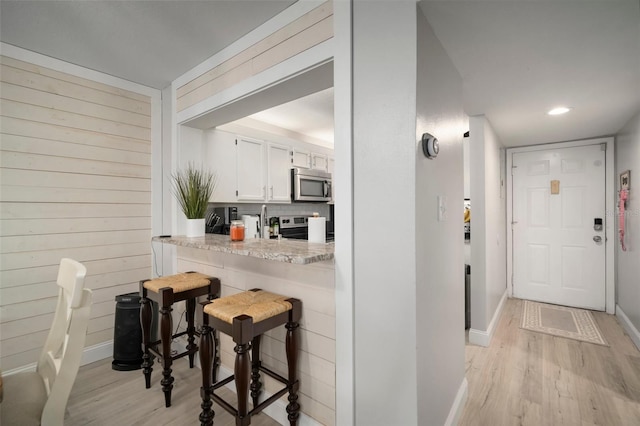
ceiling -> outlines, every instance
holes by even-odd
[[[503,143],[509,147],[569,140],[615,134],[640,108],[640,2],[636,0],[436,0],[420,2],[424,13],[463,79],[465,112],[469,115],[485,114]],[[164,88],[174,79],[292,4],[291,0],[195,1],[22,1],[2,0],[0,4],[0,41],[155,88]],[[332,131],[333,109],[331,92],[324,92],[253,117],[283,126],[281,114],[300,134],[313,127],[313,133]],[[559,104],[574,108],[565,116],[549,117],[545,112]]]
[[[6,43],[141,84],[159,89],[169,86],[172,81],[291,5],[296,0],[219,0],[199,1],[195,0],[119,1],[46,1],[0,0],[0,40]]]

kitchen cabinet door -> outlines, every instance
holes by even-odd
[[[264,201],[266,198],[266,189],[264,167],[265,163],[264,154],[264,142],[259,140],[251,139],[243,137],[238,137],[236,149],[237,177],[237,201]]]
[[[236,143],[236,135],[216,130],[208,132],[206,139],[205,151],[205,164],[210,165],[211,169],[216,175],[216,185],[213,193],[209,201],[219,203],[228,203],[237,201],[237,197],[236,193],[237,187]]]
[[[293,148],[293,159],[292,163],[294,168],[295,167],[310,168],[311,164],[311,152],[297,149]]]
[[[290,188],[291,164],[290,160],[289,147],[270,143],[268,146],[268,175],[267,190],[269,202],[290,202]]]
[[[311,155],[311,168],[317,170],[327,171],[328,170],[327,165],[328,167],[328,159],[327,155],[323,154],[313,153]]]

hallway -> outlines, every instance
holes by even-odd
[[[614,316],[599,312],[594,312],[595,319],[610,347],[606,347],[519,329],[523,302],[518,299],[508,299],[492,341],[488,348],[466,344],[466,376],[469,383],[469,397],[460,422],[460,426],[555,425],[582,425],[625,426],[640,425],[640,352],[625,333]]]

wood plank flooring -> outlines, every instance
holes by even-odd
[[[65,418],[65,426],[104,425],[199,425],[200,403],[201,370],[197,367],[189,369],[187,359],[176,360],[173,365],[174,386],[171,407],[165,408],[160,382],[162,376],[160,367],[155,363],[150,389],[145,389],[142,370],[126,371],[113,371],[110,358],[81,367],[72,390],[67,407],[67,414]],[[215,417],[214,422],[216,426],[235,426],[234,418],[219,406],[214,404]],[[280,424],[261,412],[252,418],[251,426],[277,426]],[[227,389],[223,388],[215,392],[235,404],[235,394]]]
[[[597,345],[520,329],[523,301],[516,299],[508,299],[490,347],[486,348],[468,344],[466,350],[466,376],[469,383],[468,399],[460,422],[460,426],[562,425],[640,426],[640,353],[620,326],[615,316],[594,312],[595,319],[610,347]]]
[[[613,316],[595,312],[594,317],[610,347],[581,342],[520,329],[522,300],[508,299],[490,347],[466,346],[466,376],[469,382],[468,400],[460,422],[461,426],[509,426],[513,425],[566,426],[640,426],[640,353]],[[159,369],[154,370],[151,389],[145,389],[142,371],[121,372],[112,370],[110,359],[81,367],[69,401],[65,425],[182,425],[197,424],[200,411],[200,369],[189,370],[187,360],[178,360],[174,365],[174,384],[173,407],[165,408],[161,390]],[[215,404],[215,425],[234,425],[232,417]],[[263,413],[253,419],[252,426],[276,426],[276,422]],[[225,397],[233,401],[234,394],[223,388]]]

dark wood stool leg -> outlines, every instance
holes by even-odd
[[[254,408],[258,405],[259,397],[262,391],[262,384],[260,380],[260,368],[261,364],[260,355],[260,349],[261,335],[257,335],[252,341],[252,351],[251,374],[251,385],[250,383],[251,396],[253,403]]]
[[[146,296],[146,290],[142,289],[141,292],[141,297],[140,302],[141,306],[140,313],[140,318],[142,333],[142,345],[143,357],[142,368],[145,379],[145,386],[148,390],[150,387],[151,375],[153,362],[153,358],[150,354],[149,350],[150,342],[150,335],[152,316],[151,304],[149,300]]]
[[[171,407],[171,395],[174,379],[172,376],[172,363],[171,346],[173,322],[171,313],[172,311],[172,302],[173,294],[172,289],[160,289],[162,304],[160,311],[161,315],[161,336],[163,367],[163,378],[161,381],[162,389],[165,396],[165,407]]]
[[[189,363],[190,369],[194,367],[195,352],[196,354],[198,347],[195,343],[195,327],[194,322],[196,301],[195,298],[186,299],[187,332],[188,338],[188,343],[186,347],[187,351],[189,351]]]
[[[217,331],[214,329],[212,329],[212,333],[214,345],[213,359],[212,376],[212,382],[215,383],[217,382],[218,370],[221,363],[219,355],[219,341],[217,335]]]
[[[218,342],[217,331],[213,328],[212,333],[214,344],[213,362],[212,373],[212,383],[217,383],[218,369],[220,365],[220,359],[218,351]],[[219,279],[214,277],[210,279],[209,291],[207,296],[207,300],[210,301],[220,296],[221,283]],[[203,317],[207,315],[203,313]],[[203,303],[203,307],[205,306]]]
[[[212,349],[213,341],[212,336],[214,331],[209,327],[208,320],[208,314],[203,314],[203,325],[201,333],[200,342],[199,354],[202,373],[202,380],[201,395],[202,401],[201,405],[202,411],[199,417],[202,426],[212,426],[215,413],[212,408],[213,402],[211,398],[213,392],[212,383],[212,370],[214,358]]]
[[[298,349],[299,345],[298,336],[299,321],[301,314],[301,302],[296,299],[288,299],[292,304],[292,308],[289,314],[289,320],[285,326],[287,330],[286,339],[286,353],[288,368],[289,395],[288,398],[289,403],[286,408],[288,415],[288,419],[291,426],[297,425],[299,416],[300,406],[298,402],[298,393],[299,383],[297,377],[297,371]]]
[[[240,315],[233,318],[232,329],[232,337],[236,345],[234,349],[236,356],[234,368],[234,372],[238,405],[236,420],[236,426],[248,426],[252,420],[248,414],[247,400],[249,395],[250,373],[250,357],[249,353],[250,343],[253,339],[252,331],[253,327],[253,318],[246,315]]]

